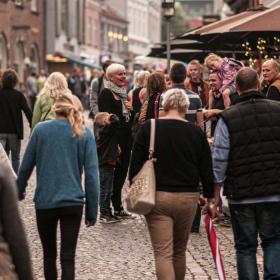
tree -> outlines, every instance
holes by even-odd
[[[186,15],[180,3],[176,3],[175,6],[175,11],[174,16],[171,20],[171,35],[172,37],[176,37],[183,34],[184,33],[189,29],[189,25],[187,20]],[[166,21],[162,12],[162,41],[166,41]]]

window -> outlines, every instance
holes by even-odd
[[[31,11],[33,12],[37,12],[38,10],[37,4],[37,0],[31,0]]]
[[[38,48],[35,44],[33,45],[32,46],[30,52],[30,59],[31,65],[30,63],[31,71],[38,73],[39,71],[39,55]]]
[[[14,1],[16,6],[21,7],[23,6],[23,0],[16,0]]]
[[[60,25],[62,30],[64,31],[67,36],[68,34],[68,5],[67,0],[61,0],[61,25]]]
[[[24,50],[24,44],[22,41],[18,41],[15,46],[15,56],[14,67],[17,72],[19,77],[19,81],[22,83],[24,80],[25,63],[24,62],[25,55]]]
[[[3,34],[0,33],[0,69],[6,69],[7,67],[7,46],[6,48],[7,44],[6,41],[3,35]]]

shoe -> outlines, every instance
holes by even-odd
[[[133,215],[129,213],[122,209],[123,210],[117,211],[114,212],[114,216],[118,218],[119,219],[133,219],[137,218]]]
[[[221,225],[219,226],[227,227],[231,227],[231,222],[230,218],[226,218],[222,220],[221,220],[219,224]]]
[[[100,223],[106,224],[110,224],[115,223],[120,221],[120,219],[118,219],[118,218],[111,214],[101,214],[99,219]]]
[[[198,234],[199,233],[199,229],[191,229],[191,233],[195,233]]]

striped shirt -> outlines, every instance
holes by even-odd
[[[198,94],[185,88],[184,84],[173,84],[172,88],[176,88],[183,89],[187,95],[189,99],[190,103],[188,110],[188,111],[185,118],[189,121],[195,123],[196,123],[196,113],[198,112],[202,112],[202,102]],[[159,111],[161,111],[163,110],[162,101],[164,97],[165,93],[161,95],[160,102]]]

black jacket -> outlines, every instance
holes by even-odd
[[[97,140],[97,148],[99,163],[100,166],[108,165],[113,166],[115,166],[118,160],[119,156],[118,140],[117,133],[117,123],[113,123],[104,127],[100,127],[99,136]]]
[[[18,139],[23,139],[23,127],[22,110],[23,110],[28,120],[31,128],[32,113],[27,103],[26,99],[22,93],[14,89],[2,88],[0,91],[0,133],[15,134],[18,136]]]
[[[280,103],[278,102],[265,99],[257,92],[251,92],[240,96],[236,104],[222,112],[221,115],[228,128],[230,137],[230,149],[225,184],[224,184],[226,196],[231,199],[241,199],[280,194],[280,179],[279,175],[280,165]]]

